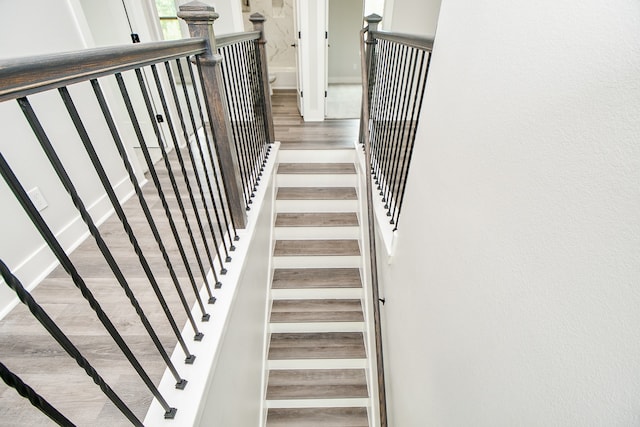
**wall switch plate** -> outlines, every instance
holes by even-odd
[[[41,211],[48,207],[48,203],[47,201],[42,194],[38,187],[35,187],[29,191],[28,194],[35,207],[40,211]]]

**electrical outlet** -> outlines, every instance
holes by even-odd
[[[29,191],[28,194],[35,207],[40,211],[41,211],[48,207],[48,203],[47,201],[42,194],[39,188],[35,187]]]

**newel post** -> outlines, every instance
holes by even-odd
[[[264,104],[265,122],[268,138],[268,143],[273,143],[275,140],[272,111],[270,92],[270,87],[267,60],[266,47],[266,42],[264,28],[265,17],[259,13],[253,13],[249,18],[253,25],[254,31],[260,31],[260,38],[256,41],[259,57],[261,77],[262,77],[262,85]]]
[[[365,17],[364,19],[367,24],[367,38],[365,42],[366,50],[365,54],[366,56],[366,63],[367,69],[362,71],[368,73],[369,79],[369,84],[367,89],[366,87],[366,95],[368,96],[369,104],[370,106],[371,98],[371,91],[375,84],[375,66],[374,62],[375,58],[374,52],[376,43],[373,32],[377,31],[378,26],[382,19],[381,15],[372,14]],[[360,125],[360,134],[359,139],[360,143],[364,143],[363,133],[368,125],[361,120]]]
[[[235,148],[228,111],[225,99],[224,84],[220,64],[223,59],[217,52],[213,23],[219,16],[213,7],[197,1],[193,1],[180,6],[178,14],[188,25],[190,36],[194,38],[205,38],[208,42],[207,51],[199,56],[199,71],[201,76],[205,102],[209,116],[209,122],[217,154],[234,224],[238,228],[245,228],[247,220],[242,184],[237,154]]]

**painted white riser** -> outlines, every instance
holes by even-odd
[[[270,332],[275,333],[303,333],[326,332],[364,332],[364,322],[306,322],[302,323],[270,323]]]
[[[289,212],[293,213],[298,212],[358,212],[358,200],[276,200],[276,212]]]
[[[276,178],[277,185],[280,187],[355,187],[357,184],[357,174],[278,174]]]
[[[302,163],[306,162],[313,163],[349,163],[354,162],[356,158],[354,149],[346,149],[342,150],[280,150],[278,154],[278,161],[282,163]]]
[[[300,359],[278,360],[267,360],[267,368],[271,370],[282,369],[350,369],[367,368],[367,360],[363,358],[364,359]]]
[[[369,398],[344,398],[342,399],[309,399],[287,400],[266,400],[266,408],[300,408],[323,407],[367,407],[370,403]]]
[[[274,235],[276,240],[293,240],[316,239],[358,239],[360,236],[360,232],[359,227],[355,226],[350,227],[274,227]]]
[[[273,267],[276,268],[359,268],[361,265],[361,260],[360,256],[273,256]]]
[[[310,289],[271,289],[271,297],[273,300],[306,299],[363,299],[363,292],[362,288],[321,288],[319,289],[314,288]]]

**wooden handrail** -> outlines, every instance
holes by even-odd
[[[375,218],[373,202],[373,193],[371,175],[371,151],[368,124],[369,120],[369,98],[368,94],[369,82],[369,68],[370,62],[368,58],[369,49],[365,50],[365,36],[369,31],[369,37],[373,36],[373,31],[380,21],[380,16],[374,15],[367,18],[367,26],[360,31],[361,68],[363,92],[362,97],[362,138],[365,154],[365,167],[364,176],[366,183],[368,230],[372,295],[374,317],[375,339],[378,387],[379,414],[381,427],[387,427],[388,423],[387,419],[386,396],[381,326],[380,311],[380,298],[379,294],[375,234]],[[371,47],[373,40],[367,40]]]
[[[375,31],[371,31],[372,36],[376,39],[381,39],[399,43],[411,47],[432,52],[434,42],[433,38],[409,34],[377,30]]]
[[[241,32],[216,36],[216,47],[219,48],[223,47],[244,41],[252,40],[256,40],[260,39],[261,35],[261,31],[250,31],[246,32]]]
[[[190,55],[195,55],[206,51],[207,41],[201,37],[181,40],[144,43],[121,46],[106,47],[12,59],[0,61],[0,101],[9,100],[91,79],[97,78],[156,63]]]

